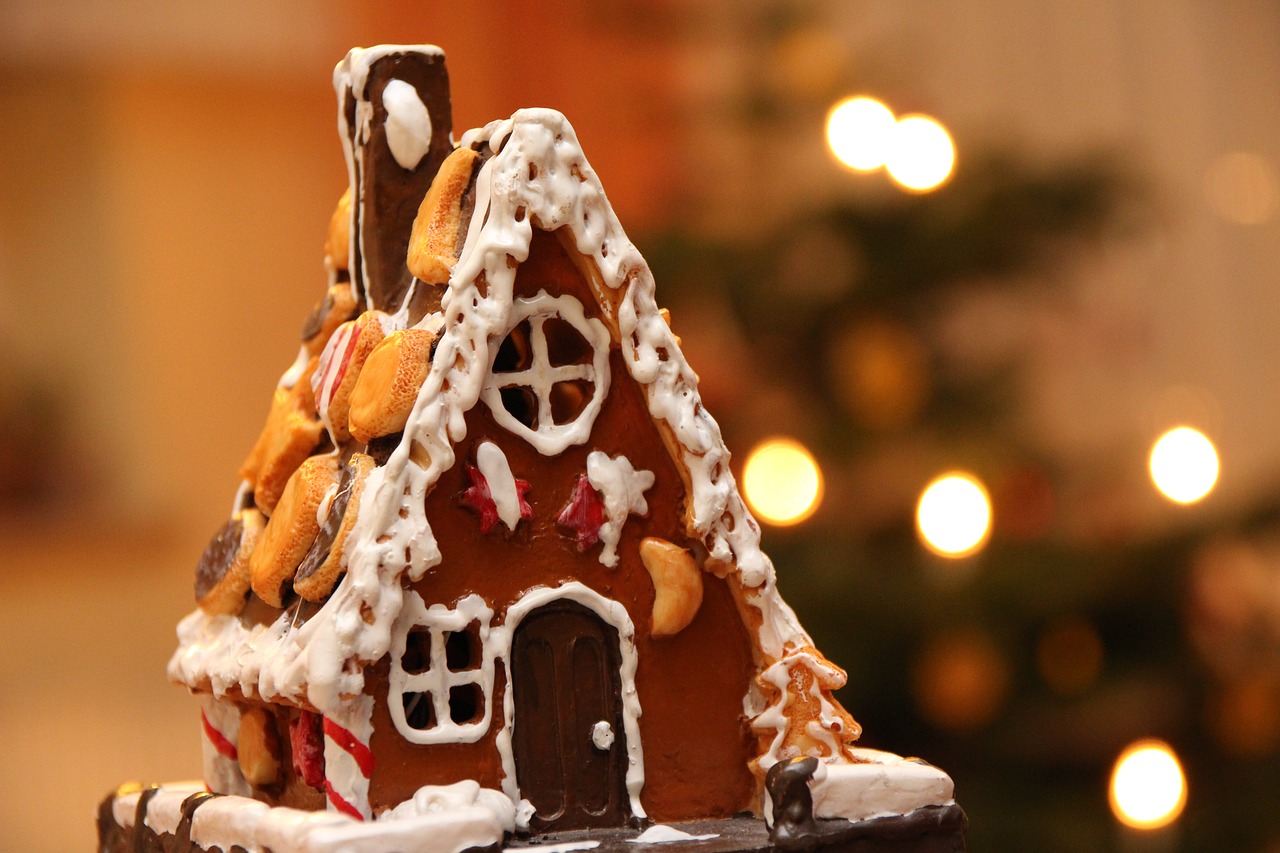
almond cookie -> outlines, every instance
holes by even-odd
[[[277,387],[266,423],[253,448],[239,470],[239,475],[253,484],[255,504],[268,516],[272,513],[289,478],[297,468],[315,449],[321,439],[323,427],[316,415],[314,399],[311,389],[311,376],[316,368],[317,360],[313,358],[291,388]]]
[[[309,356],[318,356],[340,324],[353,318],[357,310],[358,300],[350,283],[337,283],[328,289],[324,298],[315,306],[302,327],[301,338]]]
[[[250,508],[238,512],[217,531],[199,560],[196,571],[195,591],[198,607],[210,614],[238,614],[244,606],[250,587],[250,556],[265,525],[265,517],[256,509]]]
[[[294,590],[304,599],[315,602],[323,601],[331,592],[343,570],[345,542],[357,518],[358,508],[366,479],[375,467],[374,459],[365,454],[356,452],[345,466],[324,522],[310,548],[303,558],[294,578]]]
[[[320,529],[318,514],[321,503],[337,482],[337,461],[332,455],[318,455],[306,459],[288,481],[274,513],[268,522],[250,559],[251,585],[254,592],[271,607],[283,607],[283,593]]]
[[[417,399],[418,393],[430,369],[431,349],[438,336],[433,332],[421,329],[408,329],[394,332],[381,341],[369,355],[350,394],[348,423],[351,436],[366,444],[375,438],[403,430]]]
[[[321,421],[327,426],[335,443],[340,443],[350,436],[348,422],[350,394],[368,356],[385,337],[383,322],[386,317],[381,311],[366,311],[356,319],[339,325],[322,352],[315,372],[311,378],[311,385]]]
[[[456,256],[462,201],[467,189],[478,153],[469,148],[457,148],[444,160],[420,206],[412,228],[407,258],[407,265],[411,273],[421,281],[435,285],[447,285],[453,267],[457,262]]]
[[[331,217],[325,243],[326,260],[330,268],[336,271],[348,271],[349,263],[352,208],[351,190],[349,186],[340,198]]]

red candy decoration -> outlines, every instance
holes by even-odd
[[[475,511],[479,517],[481,533],[486,535],[499,520],[498,510],[485,477],[474,465],[467,464],[466,469],[471,485],[462,493],[461,504]],[[528,481],[516,478],[514,482],[520,509],[520,519],[530,519],[534,516],[532,508],[524,496],[531,487]]]
[[[557,518],[557,524],[576,533],[577,551],[582,552],[599,542],[599,532],[604,522],[604,504],[601,495],[590,483],[587,476],[580,475],[570,502]]]
[[[292,749],[293,770],[299,774],[305,783],[313,788],[322,789],[325,783],[325,769],[323,735],[323,719],[320,715],[306,711],[301,711],[299,716],[290,721],[290,741]]]

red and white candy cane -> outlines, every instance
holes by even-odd
[[[374,757],[368,745],[373,731],[371,722],[373,706],[372,697],[363,696],[348,702],[336,713],[326,715],[323,722],[324,735],[325,779],[324,786],[330,809],[360,820],[369,820],[372,815],[369,803],[369,781],[374,768]]]
[[[252,796],[251,787],[244,778],[238,762],[237,744],[240,724],[240,710],[233,702],[206,695],[201,707],[203,776],[206,787],[213,793]]]

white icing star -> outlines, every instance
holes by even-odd
[[[594,451],[587,457],[587,476],[590,483],[603,497],[606,520],[602,526],[599,534],[604,546],[600,555],[600,562],[608,567],[616,566],[619,558],[616,550],[624,524],[631,513],[646,516],[649,510],[643,493],[654,485],[655,477],[651,471],[643,470],[637,471],[626,456],[612,458],[600,451]]]

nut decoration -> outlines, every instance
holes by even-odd
[[[340,198],[330,220],[325,245],[326,259],[331,269],[345,271],[349,269],[349,262],[352,207],[351,189],[348,187]]]
[[[318,356],[337,328],[342,323],[353,318],[359,303],[350,283],[337,283],[328,289],[324,298],[313,309],[304,324],[301,335],[302,340],[309,356]]]
[[[703,597],[702,576],[696,561],[689,551],[661,538],[648,537],[641,542],[639,550],[642,562],[651,576],[655,591],[650,633],[654,637],[665,637],[677,634],[691,623],[698,611]]]
[[[350,435],[348,424],[349,416],[350,394],[368,356],[385,337],[383,322],[386,315],[377,311],[366,311],[354,320],[339,325],[326,345],[321,355],[311,383],[321,421],[328,427],[336,444],[345,441]]]
[[[321,503],[337,482],[337,460],[331,455],[312,456],[302,463],[286,485],[275,512],[270,518],[250,559],[252,589],[265,603],[277,608],[283,607],[283,591],[319,533],[320,525],[318,514]]]
[[[374,459],[365,454],[355,453],[344,467],[337,489],[318,534],[303,558],[294,578],[294,590],[305,600],[321,603],[330,593],[343,570],[345,542],[355,522],[365,481],[375,467]]]
[[[470,148],[458,148],[444,160],[420,206],[412,228],[407,258],[408,268],[415,277],[426,283],[443,286],[447,284],[453,267],[457,261],[455,254],[458,240],[461,206],[478,154]]]
[[[382,340],[369,355],[350,393],[348,423],[350,434],[363,444],[403,429],[417,399],[418,393],[430,369],[431,348],[437,338],[436,333],[420,329],[407,329],[394,332]]]
[[[235,615],[243,609],[250,586],[250,557],[266,522],[265,518],[259,510],[250,507],[238,513],[217,531],[199,560],[196,572],[195,590],[198,606],[207,613]]]
[[[245,779],[251,784],[259,787],[273,785],[281,779],[281,745],[279,735],[275,728],[273,716],[262,708],[255,707],[247,710],[241,715],[237,748],[237,760]]]
[[[304,459],[310,455],[322,438],[323,427],[317,417],[310,379],[318,362],[313,358],[291,388],[280,387],[276,389],[266,423],[248,457],[241,466],[239,474],[253,485],[255,503],[262,512],[269,515],[273,512],[287,481]]]

